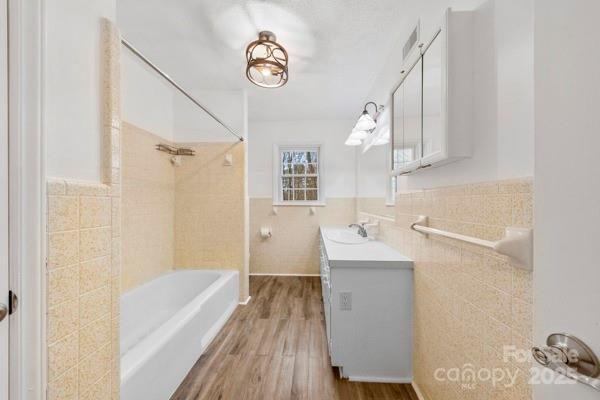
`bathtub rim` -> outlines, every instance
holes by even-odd
[[[156,329],[146,336],[120,356],[120,385],[124,384],[133,376],[167,343],[196,315],[193,311],[204,303],[208,298],[222,287],[228,280],[237,275],[239,285],[239,271],[226,269],[175,269],[159,276],[139,287],[170,275],[185,272],[193,273],[212,272],[216,273],[220,276],[206,288],[193,298]],[[208,340],[203,340],[203,352],[239,304],[237,297],[219,319],[207,332]],[[124,295],[136,289],[136,287],[124,294]]]

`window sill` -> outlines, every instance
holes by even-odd
[[[324,201],[297,201],[299,202],[291,201],[287,201],[283,202],[279,201],[280,202],[273,202],[273,206],[278,206],[276,207],[285,206],[294,206],[299,207],[297,206],[303,207],[301,206],[308,207],[322,207],[326,206],[326,202]]]

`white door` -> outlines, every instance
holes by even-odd
[[[544,345],[548,334],[565,331],[583,340],[600,357],[600,36],[598,32],[598,17],[600,13],[600,0],[534,0],[535,84],[535,246],[534,287],[535,305],[534,310],[535,346]],[[537,384],[533,386],[534,400],[600,400],[600,392],[580,383],[564,384]]]
[[[6,0],[0,0],[0,127],[0,400],[8,400],[9,382],[9,319],[7,313],[9,286],[8,237],[8,120],[8,86],[7,27],[7,5]]]

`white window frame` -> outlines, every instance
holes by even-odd
[[[299,143],[278,143],[273,146],[273,205],[276,206],[325,206],[324,192],[323,188],[324,176],[324,172],[322,159],[323,153],[323,145],[320,143],[310,143],[312,142]],[[317,168],[317,180],[318,200],[283,200],[282,193],[282,176],[281,151],[318,151]]]

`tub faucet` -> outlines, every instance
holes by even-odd
[[[355,227],[359,228],[358,229],[358,233],[361,237],[365,237],[366,238],[368,234],[364,226],[364,224],[358,224],[354,223],[347,226],[350,228]]]

